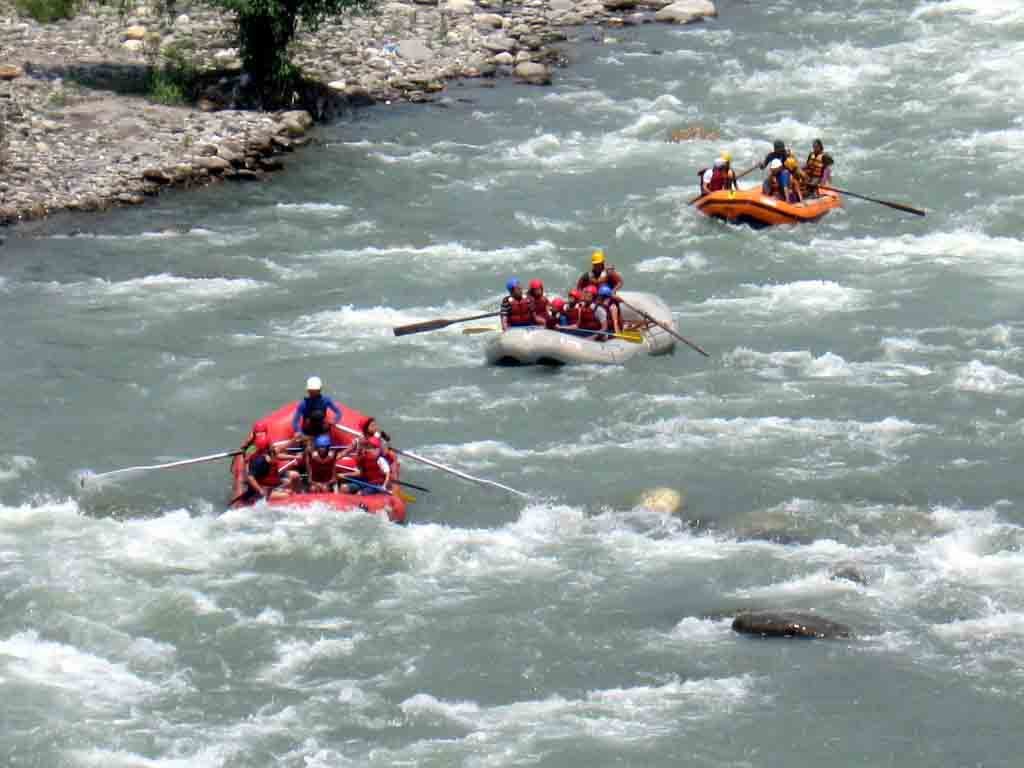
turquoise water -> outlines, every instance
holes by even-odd
[[[821,2],[812,10],[773,0],[756,4],[722,1],[718,20],[698,27],[633,27],[596,46],[587,31],[551,89],[452,85],[441,104],[374,108],[320,131],[321,145],[294,157],[273,183],[168,195],[143,209],[55,221],[10,233],[0,252],[0,396],[7,407],[0,458],[0,743],[9,764],[49,766],[736,765],[1019,765],[1024,609],[1017,587],[1024,566],[1017,458],[1024,440],[1019,192],[1024,11],[1013,2]],[[79,473],[202,455],[237,446],[254,419],[294,397],[314,372],[337,399],[378,417],[398,446],[532,493],[530,502],[407,463],[404,477],[423,485],[406,528],[317,508],[225,510],[230,481],[224,464],[150,473],[80,490]],[[482,364],[488,334],[464,336],[458,327],[396,339],[392,326],[495,309],[507,277],[542,277],[550,291],[567,288],[600,245],[633,289],[655,292],[672,306],[678,328],[713,354],[638,359],[623,368],[493,369]],[[855,199],[813,226],[756,231],[706,221],[685,204],[696,192],[696,172],[727,147],[744,170],[779,136],[804,153],[818,136],[835,156],[837,186],[928,209],[924,220]],[[768,643],[734,635],[729,622],[743,608],[809,609],[853,626],[855,640]],[[636,505],[642,491],[663,485],[686,494],[686,510],[670,519]],[[696,123],[721,132],[722,140],[667,144],[671,129]],[[868,585],[830,579],[839,564],[858,566]]]

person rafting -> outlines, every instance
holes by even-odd
[[[775,198],[784,199],[784,190],[781,183],[780,176],[783,166],[783,161],[775,157],[768,165],[768,173],[762,185],[762,194]]]
[[[247,452],[248,448],[254,446],[257,440],[261,435],[268,436],[268,426],[266,421],[259,420],[254,423],[250,432],[246,439],[241,444],[239,449],[244,453]]]
[[[609,284],[614,292],[618,292],[624,281],[613,265],[606,265],[605,253],[601,248],[592,252],[591,263],[591,270],[582,274],[577,281],[576,288],[581,291],[592,285],[596,288],[605,283]]]
[[[507,281],[506,286],[508,294],[502,301],[500,309],[500,315],[502,330],[504,331],[514,327],[524,327],[534,325],[533,311],[529,297],[523,295],[522,289],[519,280],[513,277]]]
[[[293,490],[299,479],[298,473],[292,470],[282,473],[278,466],[278,454],[268,436],[262,435],[255,440],[254,445],[257,451],[247,460],[245,477],[246,489],[239,500],[246,502],[251,502],[261,498],[268,499],[277,491],[289,493]]]
[[[549,308],[549,301],[545,295],[543,282],[539,279],[534,278],[530,281],[528,289],[528,297],[530,301],[531,309],[533,320],[533,324],[542,327],[547,327],[550,319]]]
[[[834,162],[834,158],[828,153],[823,154],[823,162],[824,168],[820,183],[822,185],[831,185],[832,169]]]
[[[602,285],[598,290],[598,304],[604,311],[604,317],[598,317],[603,322],[604,330],[609,333],[621,333],[622,329],[621,312],[619,305],[619,301],[608,285]]]
[[[331,436],[323,434],[317,437],[312,446],[307,445],[304,458],[307,475],[309,490],[313,493],[325,493],[334,491],[338,480],[337,467],[338,451],[332,447]]]
[[[790,154],[785,145],[784,141],[780,140],[775,140],[773,144],[773,150],[767,154],[759,165],[760,169],[770,168],[772,161],[777,159],[780,163],[784,163],[786,159]]]
[[[804,178],[802,173],[799,168],[798,162],[795,157],[791,156],[784,161],[782,170],[779,174],[779,182],[783,192],[783,197],[787,202],[794,203],[803,201],[803,195],[801,189],[801,179]]]
[[[702,195],[717,191],[733,189],[738,188],[735,172],[731,168],[731,153],[723,152],[721,156],[715,160],[712,168],[700,171],[700,190]]]
[[[560,297],[554,297],[550,302],[550,318],[548,327],[552,329],[559,330],[569,325],[571,321],[566,310],[567,305],[564,299]]]
[[[588,285],[583,291],[583,298],[578,307],[578,329],[577,334],[585,338],[603,339],[607,337],[598,332],[604,330],[604,323],[599,319],[595,300],[599,289],[594,285]]]
[[[823,177],[825,173],[825,165],[824,161],[825,155],[823,144],[821,139],[815,139],[812,143],[812,149],[808,156],[803,168],[808,189],[815,189],[817,185],[823,183]]]
[[[369,416],[362,426],[363,440],[369,439],[371,437],[376,437],[381,440],[383,453],[386,459],[393,465],[397,460],[397,456],[391,446],[391,438],[389,434],[380,429],[375,417]]]
[[[363,445],[357,461],[358,472],[357,477],[362,483],[352,483],[349,487],[351,492],[363,495],[389,491],[391,471],[390,464],[383,454],[382,442],[379,437],[374,436],[367,438]],[[368,485],[375,486],[372,488],[365,487]]]
[[[307,395],[297,406],[292,419],[292,428],[295,435],[293,442],[298,441],[307,442],[309,437],[315,437],[329,431],[330,427],[326,422],[327,411],[334,412],[337,422],[342,421],[342,411],[330,397],[322,395],[322,380],[316,376],[312,376],[307,379],[306,385]]]

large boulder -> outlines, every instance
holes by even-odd
[[[738,633],[757,635],[764,637],[800,637],[826,639],[833,638],[848,638],[853,634],[848,626],[810,613],[790,611],[761,611],[742,613],[734,618],[732,629]]]
[[[704,18],[717,16],[717,10],[711,0],[677,0],[658,11],[655,16],[655,21],[679,24],[687,24],[703,20]]]
[[[408,61],[417,62],[423,62],[432,59],[434,55],[432,51],[421,40],[415,39],[405,39],[398,42],[397,53],[400,57]]]
[[[518,47],[518,42],[513,38],[504,35],[496,34],[486,38],[482,42],[482,47],[496,53],[503,51],[515,51]]]
[[[514,71],[515,76],[526,83],[534,85],[550,85],[552,81],[550,70],[543,64],[531,61],[527,61],[517,64]]]
[[[0,80],[12,80],[23,76],[24,72],[22,68],[16,65],[10,64],[0,64]]]

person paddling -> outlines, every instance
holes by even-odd
[[[332,446],[330,435],[323,434],[316,438],[312,447],[307,444],[304,458],[310,491],[314,493],[325,493],[334,491],[337,484],[337,464],[338,452]]]
[[[288,471],[283,474],[278,467],[279,456],[269,438],[264,434],[255,441],[256,452],[252,455],[246,464],[246,472],[245,477],[246,489],[240,500],[244,502],[251,502],[261,498],[269,500],[273,494],[284,486],[283,490],[289,492],[295,488],[299,478],[298,472]]]
[[[523,295],[521,284],[518,279],[513,277],[507,281],[506,286],[508,295],[503,298],[500,308],[500,315],[502,330],[506,331],[510,328],[532,326],[534,322],[530,299]]]
[[[825,165],[824,161],[825,155],[823,144],[821,139],[815,139],[812,144],[812,149],[808,156],[803,168],[808,188],[812,189],[822,182],[825,171]]]
[[[604,330],[610,333],[621,333],[622,329],[621,312],[618,299],[613,293],[608,285],[602,285],[598,290],[598,300],[599,304],[604,310],[605,314],[604,318],[598,318],[603,320]]]
[[[542,327],[547,327],[549,318],[549,302],[544,293],[544,287],[543,282],[539,279],[534,279],[529,282],[528,297],[530,301],[533,320],[533,324]]]
[[[261,435],[268,436],[268,426],[266,420],[259,420],[254,423],[250,432],[245,441],[241,442],[240,449],[244,454],[250,447],[254,445]]]
[[[700,188],[702,195],[717,191],[734,189],[738,188],[735,172],[731,168],[731,153],[723,152],[721,156],[714,161],[713,168],[704,170],[700,172],[701,181]]]
[[[791,203],[802,202],[803,196],[800,183],[803,175],[799,168],[797,159],[791,155],[785,160],[783,168],[779,175],[779,180],[785,200]]]
[[[786,147],[784,141],[776,139],[773,144],[773,150],[767,154],[759,165],[761,169],[769,168],[774,160],[779,160],[780,164],[784,163],[790,153]]]
[[[384,456],[382,449],[382,440],[378,437],[374,436],[367,439],[364,443],[357,462],[358,470],[357,478],[363,482],[389,491],[391,471],[390,464]],[[374,488],[368,488],[363,485],[349,484],[349,492],[364,495],[382,492]]]

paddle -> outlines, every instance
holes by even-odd
[[[760,167],[760,164],[755,164],[755,165],[739,174],[735,177],[737,181]],[[691,205],[701,198],[705,196],[705,193],[701,193],[687,202],[687,205]]]
[[[501,311],[497,311],[467,317],[450,319],[439,319],[410,324],[403,326],[393,327],[394,336],[400,336],[441,329],[449,326],[453,324],[474,320],[499,316]]]
[[[80,484],[84,489],[87,478],[93,480],[123,473],[174,468],[218,460],[243,454],[241,449],[236,450],[162,464],[131,466],[89,476],[83,475],[80,479]]]
[[[831,191],[883,205],[898,210],[910,213],[922,217],[926,216],[926,211],[903,204],[879,199],[825,185],[812,185],[816,188]]]
[[[615,338],[619,338],[632,343],[643,343],[644,339],[643,335],[638,331],[630,331],[629,330],[618,333],[603,331],[586,331],[591,335],[596,334],[610,336]],[[491,328],[477,327],[475,328],[462,329],[464,334],[475,333],[481,333],[503,330],[499,328]],[[549,330],[559,330],[557,328]]]
[[[630,304],[620,297],[620,300],[623,305],[630,308],[646,320],[653,323],[706,357],[711,357],[705,350],[698,345],[684,337],[663,323],[659,321],[647,313],[635,306]]]
[[[411,452],[391,447],[397,454],[403,455],[432,467],[469,481],[480,484],[492,486],[524,498],[529,498],[528,494],[497,482],[473,476]],[[361,432],[344,426],[338,425],[341,430],[358,437],[363,437]]]

